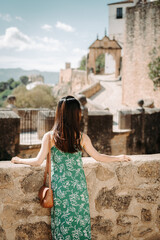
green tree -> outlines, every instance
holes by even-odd
[[[160,59],[159,52],[160,48],[159,46],[157,50],[157,48],[153,48],[153,49],[150,54],[151,56],[151,61],[148,66],[149,68],[149,76],[150,78],[153,82],[154,86],[154,90],[157,90],[158,87],[160,87]]]
[[[24,83],[22,84],[27,85],[29,79],[28,76],[21,76],[20,79],[21,83]]]
[[[56,107],[57,103],[57,101],[55,97],[53,95],[52,90],[50,87],[42,85],[37,86],[33,89],[28,91],[24,85],[20,85],[14,90],[12,94],[16,97],[16,101],[15,105],[20,108],[20,107],[25,108],[40,108],[40,107],[44,108],[48,108],[52,109]]]
[[[105,61],[105,54],[102,54],[98,56],[96,60],[96,73],[104,73]]]
[[[0,82],[0,92],[1,92],[5,91],[8,87],[8,83],[6,82]]]
[[[83,56],[80,62],[80,64],[79,69],[82,70],[86,70],[87,59],[86,56]]]
[[[10,89],[14,89],[22,83],[19,81],[15,81],[11,83],[10,88]]]

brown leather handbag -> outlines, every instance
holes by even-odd
[[[51,138],[49,135],[49,142],[48,146],[49,150],[47,155],[46,168],[45,167],[44,181],[43,186],[39,189],[38,198],[39,196],[41,206],[45,208],[52,208],[54,204],[53,197],[53,190],[51,188]],[[46,184],[47,172],[49,175],[49,187],[46,186]]]

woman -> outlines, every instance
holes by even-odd
[[[48,152],[48,145],[50,135],[51,137],[51,167],[52,185],[54,196],[54,206],[51,210],[51,223],[52,239],[58,240],[62,239],[69,240],[73,239],[84,240],[91,240],[91,229],[90,220],[89,203],[87,187],[82,163],[81,154],[83,149],[92,157],[96,160],[102,162],[124,161],[128,161],[131,159],[125,155],[115,156],[110,156],[98,153],[93,146],[90,139],[87,135],[80,132],[81,109],[79,101],[70,95],[61,99],[58,104],[55,117],[55,122],[52,131],[45,134],[42,140],[41,150],[40,151],[36,158],[28,159],[22,159],[18,157],[11,158],[12,163],[28,164],[34,166],[41,165],[45,158]]]

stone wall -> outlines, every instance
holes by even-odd
[[[80,90],[90,83],[88,78],[87,76],[87,72],[82,70],[75,69],[69,68],[65,69],[61,69],[60,71],[59,80],[59,84],[63,86],[63,84],[70,83],[70,91],[74,93]]]
[[[102,153],[111,154],[111,145],[112,131],[112,127],[113,115],[109,113],[106,111],[92,111],[88,113],[88,131],[87,133],[91,139],[92,143],[96,149]]]
[[[83,90],[77,93],[82,94],[86,96],[86,98],[90,98],[91,97],[95,94],[101,90],[101,86],[100,82],[96,82],[90,85],[90,86],[83,89]]]
[[[20,119],[18,115],[14,112],[9,110],[0,110],[0,160],[7,159],[5,160],[10,160],[12,156],[14,156],[18,154],[19,153],[20,129]]]
[[[93,240],[156,240],[160,239],[160,187],[159,183],[160,179],[160,154],[154,155],[146,155],[132,156],[132,161],[127,163],[103,163],[97,162],[91,158],[83,158],[83,164],[89,193],[90,205],[92,237]],[[7,240],[18,240],[22,239],[29,240],[33,239],[36,240],[47,240],[51,239],[50,228],[50,210],[41,208],[37,195],[39,187],[43,184],[44,164],[40,167],[31,167],[23,165],[15,165],[5,161],[0,163],[0,239]]]
[[[126,143],[126,153],[129,154],[140,154],[144,153],[146,154],[159,153],[160,151],[160,109],[152,108],[154,109],[141,109],[133,110],[127,111],[129,110],[124,110],[120,112],[119,123],[119,127],[123,129],[125,129],[129,128],[130,132],[127,138]]]
[[[128,106],[136,106],[138,100],[143,99],[153,99],[156,107],[160,107],[160,88],[156,91],[153,90],[153,82],[149,78],[148,74],[149,70],[148,65],[151,61],[151,57],[150,53],[155,46],[159,52],[158,48],[160,45],[160,5],[157,1],[143,4],[138,4],[134,7],[127,8],[126,13],[126,22],[125,37],[124,48],[123,65],[122,88],[122,103]]]

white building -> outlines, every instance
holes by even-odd
[[[109,3],[108,6],[108,24],[109,38],[111,39],[115,38],[121,46],[123,49],[123,45],[124,41],[123,39],[124,37],[125,25],[125,21],[126,9],[127,7],[131,7],[135,5],[135,2],[131,0],[129,0],[127,1],[117,2],[113,3]]]

